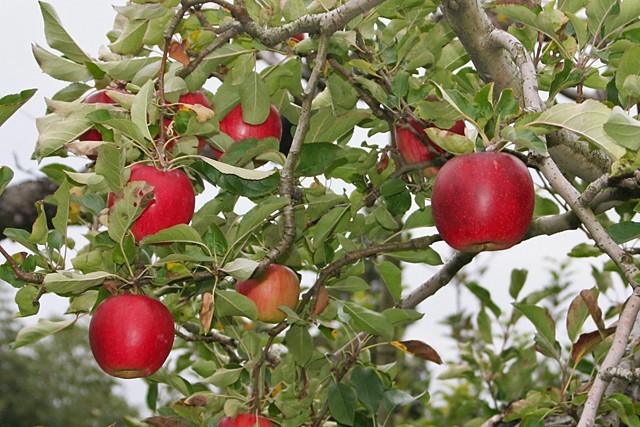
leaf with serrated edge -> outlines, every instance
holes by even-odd
[[[0,126],[6,122],[12,115],[28,101],[32,98],[32,96],[36,93],[37,89],[22,90],[19,94],[11,94],[3,96],[0,100]]]
[[[113,274],[106,272],[93,272],[85,274],[79,274],[71,272],[58,272],[47,274],[44,278],[44,285],[46,290],[61,295],[68,295],[73,294],[78,295],[93,287],[101,284],[104,280],[113,276]]]
[[[58,80],[73,82],[89,80],[92,77],[86,67],[70,60],[60,57],[50,52],[35,43],[32,47],[32,51],[38,64],[44,73]]]
[[[248,259],[242,258],[238,258],[224,265],[221,270],[231,275],[235,278],[240,281],[247,280],[251,277],[258,265],[258,262]]]
[[[152,235],[147,236],[141,240],[140,245],[146,245],[162,243],[171,243],[178,242],[196,244],[202,244],[202,238],[198,232],[187,224],[178,224],[162,230]]]
[[[75,42],[63,27],[59,18],[55,10],[50,4],[40,1],[39,3],[41,12],[43,17],[45,37],[47,42],[50,47],[59,51],[72,60],[78,63],[82,63],[91,61],[91,59]]]
[[[148,123],[149,111],[149,107],[155,88],[154,90],[153,80],[149,80],[140,90],[137,95],[136,95],[131,108],[131,116],[132,122],[136,125],[147,140],[152,141],[153,139],[150,133]]]

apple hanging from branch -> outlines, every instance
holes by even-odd
[[[122,294],[109,297],[100,304],[93,315],[90,323],[89,336],[91,351],[99,366],[107,373],[115,377],[126,378],[146,377],[153,374],[163,365],[169,354],[174,340],[174,323],[170,311],[159,301],[144,295]]]
[[[165,171],[157,169],[154,165],[136,164],[131,167],[129,182],[136,181],[144,181],[152,185],[154,198],[141,214],[135,221],[131,229],[137,243],[145,237],[178,224],[188,224],[192,219],[195,208],[195,192],[190,180],[184,172],[177,169]],[[111,192],[108,199],[108,206],[112,207],[117,197]]]
[[[446,162],[437,175],[434,183],[431,202],[435,225],[444,241],[454,248],[463,251],[499,250],[508,248],[520,242],[526,233],[532,218],[535,199],[535,192],[532,179],[527,167],[521,160],[510,154],[499,152],[481,152],[457,156]]]
[[[273,427],[273,424],[266,418],[253,414],[239,414],[233,419],[229,417],[225,417],[219,421],[218,427]]]
[[[245,139],[254,138],[261,140],[269,137],[273,137],[280,140],[282,136],[282,126],[279,112],[273,104],[270,105],[270,111],[265,121],[260,124],[254,125],[245,122],[242,117],[242,107],[240,103],[230,111],[220,122],[220,130],[228,135],[236,142]]]
[[[294,271],[287,267],[273,263],[257,278],[239,282],[236,283],[236,291],[248,297],[256,304],[258,311],[258,320],[270,323],[277,323],[282,321],[286,318],[286,314],[277,307],[284,306],[294,309],[298,302],[300,290],[300,285],[298,277]]]
[[[204,93],[197,91],[198,92],[188,93],[180,96],[179,100],[180,108],[190,108],[187,106],[202,106],[211,109],[211,105]],[[172,117],[164,120],[165,129],[170,129],[173,131],[168,134],[172,138],[178,135],[172,127],[173,119]],[[199,154],[203,152],[207,145],[206,140],[201,136],[197,136],[198,143],[197,150]],[[219,159],[223,152],[212,147],[213,154],[214,158]],[[165,147],[167,151],[171,151],[174,145],[175,140],[170,140]]]

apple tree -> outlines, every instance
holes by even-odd
[[[77,317],[89,316],[105,301],[131,301],[125,295],[142,294],[159,301],[172,314],[175,331],[172,356],[153,374],[125,359],[109,373],[148,377],[148,403],[159,415],[133,425],[246,426],[493,425],[640,425],[633,389],[638,334],[633,329],[640,306],[635,241],[640,234],[640,224],[634,220],[640,188],[638,171],[640,78],[640,2],[628,0],[480,2],[476,0],[163,0],[134,0],[117,7],[108,45],[98,52],[86,53],[67,31],[51,5],[40,1],[47,46],[33,45],[33,53],[43,72],[67,84],[55,94],[45,94],[47,110],[36,122],[39,135],[33,154],[56,190],[36,204],[37,216],[27,229],[4,227],[3,235],[25,247],[13,255],[0,246],[6,260],[0,276],[17,289],[16,300],[20,316],[37,314],[41,295],[52,293],[68,299],[74,318],[64,322],[45,322],[21,330],[14,345],[24,345],[72,325]],[[513,306],[497,306],[481,276],[473,277],[468,267],[481,250],[507,250],[524,239],[584,229],[585,239],[570,255],[590,258],[604,254],[608,262],[593,271],[595,286],[569,287],[560,262],[549,287],[529,294],[521,293],[528,271],[514,269],[509,292]],[[445,358],[427,343],[404,334],[406,327],[424,317],[418,305],[445,286],[463,286],[479,299],[479,310],[429,322],[447,322],[460,346],[456,358]],[[444,377],[457,379],[457,386],[428,398],[428,363],[450,364]],[[402,281],[402,268],[411,263],[433,265],[435,274],[410,289]],[[32,90],[0,99],[2,121],[33,94]],[[122,305],[114,330],[136,330],[135,310]],[[181,397],[157,407],[159,388],[170,388]],[[71,168],[68,157],[86,158],[86,168]],[[443,239],[457,250],[445,253],[432,246]],[[0,172],[2,191],[13,176],[5,166]],[[533,338],[520,329],[524,324],[534,330]],[[95,340],[108,336],[104,323]],[[143,350],[121,349],[135,358]]]

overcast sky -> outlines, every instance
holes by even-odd
[[[0,96],[31,88],[39,89],[33,99],[0,128],[0,164],[11,166],[16,174],[16,181],[26,179],[37,172],[38,165],[29,159],[37,137],[35,118],[44,113],[44,97],[49,97],[67,84],[55,80],[41,72],[32,56],[31,45],[37,43],[46,47],[38,3],[34,0],[2,1],[2,13],[0,17],[0,38],[2,45],[0,52]],[[524,268],[529,270],[529,277],[523,293],[527,293],[549,282],[548,268],[555,265],[547,259],[559,260],[577,243],[585,239],[579,230],[551,237],[538,237],[506,251],[483,254],[468,268],[472,271],[482,265],[489,265],[489,270],[481,284],[490,289],[495,300],[505,312],[509,311],[510,298],[507,291],[512,268]],[[99,46],[108,43],[105,34],[111,27],[115,13],[111,7],[112,1],[96,0],[51,0],[67,31],[89,55],[97,56]],[[438,323],[454,309],[455,293],[453,287],[448,287],[420,305],[419,309],[426,314],[424,319],[409,329],[406,339],[422,339],[435,347],[446,362],[451,341],[444,338],[444,330]],[[410,287],[417,286],[436,271],[437,267],[413,266],[405,270],[404,285]],[[574,261],[573,268],[576,273],[576,289],[590,288],[594,284],[590,274],[591,259]],[[132,402],[143,405],[145,390],[140,380],[127,382],[127,394]],[[43,300],[42,317],[64,312],[66,305],[53,297]],[[477,306],[473,298],[463,294],[462,304],[469,304],[473,309]],[[449,251],[443,242],[434,247],[446,258]],[[310,285],[313,277],[305,277],[303,285]],[[3,242],[10,251],[17,251],[19,246],[10,246]]]

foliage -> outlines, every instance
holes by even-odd
[[[612,321],[622,310],[617,302],[603,315],[597,296],[611,291],[605,280],[614,271],[634,285],[633,263],[619,245],[636,240],[640,224],[635,222],[637,182],[639,123],[632,114],[640,98],[638,1],[553,1],[542,4],[487,4],[488,13],[527,51],[512,61],[526,74],[523,62],[534,64],[539,88],[548,93],[545,110],[533,108],[527,91],[483,80],[469,59],[478,60],[440,14],[438,2],[424,1],[221,1],[136,0],[118,8],[108,48],[96,59],[78,47],[50,5],[40,2],[48,48],[34,44],[33,52],[44,73],[69,84],[47,99],[47,113],[35,121],[40,135],[34,153],[35,159],[62,158],[61,162],[44,170],[61,188],[49,199],[58,207],[54,218],[47,218],[43,208],[31,231],[5,230],[5,235],[26,247],[3,264],[1,277],[18,289],[16,302],[23,317],[37,313],[39,296],[48,291],[69,298],[72,313],[89,314],[109,293],[133,290],[156,296],[171,310],[177,325],[176,361],[150,378],[148,404],[162,416],[191,425],[213,425],[223,416],[254,410],[276,420],[283,426],[326,425],[330,419],[341,425],[479,425],[494,414],[533,426],[558,416],[576,420],[586,399],[585,387],[611,344]],[[520,296],[527,271],[513,271],[510,293],[514,307],[498,307],[481,281],[458,279],[480,302],[479,313],[460,312],[448,321],[459,344],[460,359],[445,374],[459,382],[436,396],[449,405],[445,408],[424,393],[428,378],[422,359],[441,364],[441,356],[426,343],[403,336],[405,326],[423,317],[414,307],[450,281],[476,254],[456,253],[445,262],[432,246],[440,236],[420,234],[433,225],[429,201],[433,180],[426,167],[438,166],[452,155],[487,149],[507,149],[541,171],[535,219],[527,237],[586,226],[591,236],[570,255],[586,257],[607,253],[614,264],[593,271],[598,286],[570,296],[560,270],[548,288]],[[149,161],[164,169],[182,168],[191,178],[203,203],[190,224],[175,226],[135,244],[129,228],[140,212],[135,183],[127,183],[129,164]],[[258,275],[273,261],[316,279],[284,322],[274,326],[256,322],[256,305],[234,291],[233,282]],[[218,128],[220,120],[239,103],[246,123],[260,124],[273,103],[291,126],[291,149],[280,148],[273,140],[234,142]],[[425,133],[447,152],[428,164],[407,164],[398,152],[391,131],[398,126],[408,127],[409,117],[447,130],[460,118],[467,123],[466,137],[430,129]],[[571,131],[610,163],[601,180],[576,177],[587,164],[571,155],[563,165],[579,164],[564,174],[549,172],[551,144],[559,128]],[[437,274],[413,291],[404,290],[401,271],[406,262],[441,266]],[[615,411],[623,419],[637,419],[634,407],[622,398],[608,397],[601,409]],[[20,346],[63,329],[57,322],[21,332]],[[117,104],[87,104],[80,101],[94,89],[106,89]],[[178,103],[181,94],[204,91],[213,108]],[[329,288],[331,304],[317,317],[312,311],[320,285]],[[155,408],[160,383],[180,394],[183,399]],[[87,170],[73,170],[63,162],[66,156],[85,156],[94,161]],[[209,147],[225,153],[218,160],[197,151],[194,137],[204,138]],[[103,141],[78,141],[92,127],[99,131]],[[82,227],[86,242],[69,238],[69,226]],[[107,208],[108,193],[120,191],[122,204]],[[10,181],[12,173],[3,167],[0,190]],[[563,315],[569,342],[559,343]],[[533,326],[533,339],[517,330],[524,324]],[[583,325],[590,316],[597,329],[589,334]],[[557,103],[575,89],[575,102]],[[606,95],[606,100],[585,99],[590,92]],[[500,49],[486,49],[488,58],[500,57]],[[389,145],[376,145],[370,137],[385,140],[391,135]],[[421,388],[411,384],[415,377],[426,379]],[[291,36],[307,33],[299,44]]]

